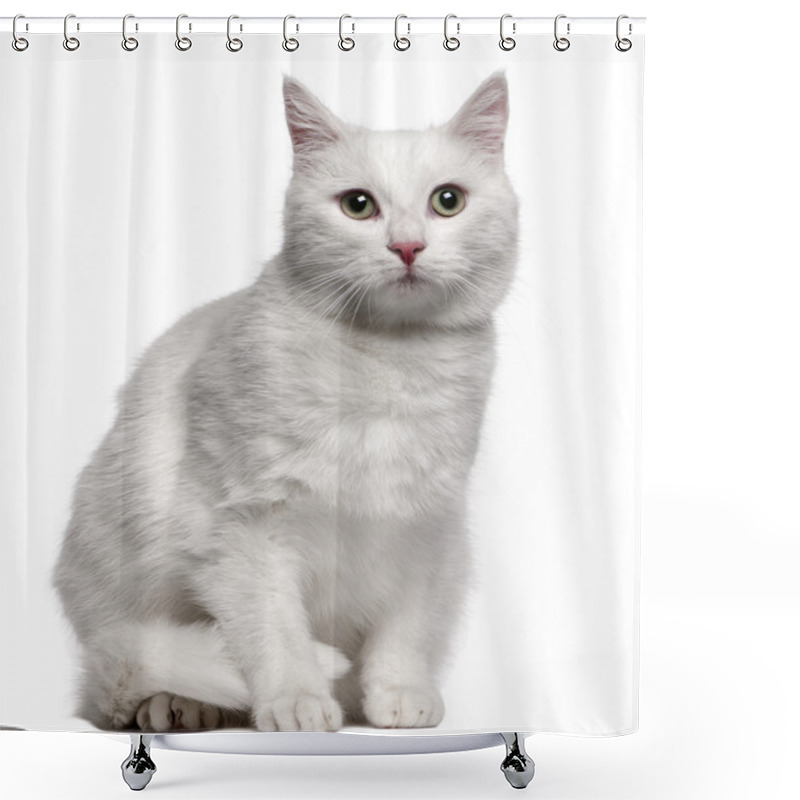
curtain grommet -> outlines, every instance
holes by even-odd
[[[348,52],[354,49],[355,45],[355,40],[350,36],[344,36],[343,29],[343,24],[345,19],[352,19],[351,15],[347,14],[343,14],[339,19],[339,38],[338,45],[339,49],[345,52]],[[355,33],[355,24],[351,23],[352,28],[351,33]]]
[[[555,17],[554,24],[554,38],[553,47],[560,52],[565,52],[571,45],[570,40],[565,36],[559,36],[559,21],[562,19],[567,19],[567,15],[563,14],[560,14]],[[570,23],[567,21],[566,28],[567,37],[570,33]]]
[[[135,15],[127,14],[123,17],[122,26],[122,38],[121,47],[128,52],[135,51],[139,45],[139,41],[134,37],[129,36],[127,32],[127,23],[129,19],[133,19]],[[136,28],[138,31],[138,24]]]
[[[500,36],[499,47],[506,52],[513,50],[516,46],[516,40],[511,36],[507,36],[505,33],[505,20],[512,19],[512,14],[503,14],[500,19]],[[512,33],[516,33],[516,23],[512,22]]]
[[[283,26],[283,39],[282,46],[285,51],[290,52],[294,52],[299,48],[300,44],[298,39],[293,37],[288,37],[288,26],[289,20],[293,20],[297,18],[291,14],[284,17]],[[296,31],[299,31],[299,25],[296,26]]]
[[[454,14],[447,14],[444,20],[444,36],[443,47],[447,50],[452,52],[458,49],[461,44],[458,34],[460,33],[460,22],[456,21],[456,35],[452,37],[449,33],[449,21],[458,17]]]
[[[68,23],[69,19],[76,18],[76,14],[70,13],[65,16],[64,21],[64,34],[63,47],[68,51],[73,52],[80,47],[80,41],[77,37],[69,35],[68,28]],[[79,24],[76,24],[76,30],[80,30]]]
[[[228,17],[226,32],[227,37],[226,46],[229,52],[238,52],[242,50],[243,46],[242,40],[231,35],[231,24],[234,19],[239,19],[239,15],[232,15]],[[240,30],[241,32],[241,25]]]
[[[621,15],[617,17],[616,24],[616,37],[615,48],[620,52],[628,52],[632,47],[632,42],[629,38],[621,37],[620,33],[621,23],[622,19],[629,19],[628,15]],[[629,36],[632,32],[632,26],[629,22],[628,27]]]
[[[29,46],[29,42],[26,38],[18,36],[17,27],[17,23],[19,19],[24,19],[25,15],[19,14],[13,18],[12,27],[12,48],[18,52],[24,52]]]
[[[401,37],[399,33],[399,22],[402,18],[408,20],[406,15],[402,14],[395,17],[394,30],[394,46],[396,50],[403,52],[409,49],[411,45],[411,41],[408,37],[410,34],[410,23],[406,22],[407,28],[407,35]]]
[[[189,50],[192,46],[192,41],[189,37],[181,35],[180,28],[180,23],[181,19],[189,18],[187,14],[179,14],[176,19],[176,36],[175,47],[182,52]],[[191,23],[188,28],[191,32]]]

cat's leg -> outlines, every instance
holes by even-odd
[[[393,728],[433,727],[440,723],[444,715],[444,704],[424,651],[426,638],[414,631],[411,621],[422,608],[412,609],[410,603],[405,603],[383,619],[368,641],[362,654],[361,684],[363,691],[363,711],[368,722],[376,727]]]
[[[244,675],[251,694],[253,723],[261,731],[292,730],[336,730],[342,726],[342,711],[331,693],[333,678],[341,673],[341,655],[332,648],[321,646],[312,639],[303,596],[305,560],[301,556],[297,533],[298,519],[284,511],[229,514],[217,524],[215,536],[218,548],[196,575],[196,591],[218,622],[220,630]]]
[[[398,582],[386,599],[385,608],[367,637],[360,657],[364,715],[370,724],[383,728],[438,726],[444,715],[444,703],[435,682],[435,675],[447,650],[466,584],[468,557],[457,512],[453,518],[434,520],[415,526],[410,538],[421,537],[419,549],[426,552],[424,558],[412,561],[399,571]]]
[[[102,626],[89,638],[82,642],[82,676],[78,714],[104,730],[126,730],[137,726],[140,730],[163,731],[176,729],[248,726],[250,695],[243,677],[227,652],[227,645],[215,625],[209,623],[181,624],[161,617],[140,621],[115,621]]]

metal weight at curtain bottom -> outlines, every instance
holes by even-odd
[[[151,756],[151,744],[154,738],[154,734],[131,734],[131,751],[121,766],[122,776],[127,785],[134,791],[141,791],[149,784],[157,768]],[[500,767],[508,782],[513,788],[520,789],[526,788],[535,775],[535,764],[526,751],[524,734],[516,732],[500,733],[506,748],[506,755]]]
[[[523,734],[517,733],[503,733],[502,736],[505,742],[507,754],[501,765],[501,769],[512,788],[522,789],[526,788],[533,778],[535,773],[535,763],[526,753]]]
[[[123,778],[128,786],[135,791],[139,791],[145,788],[149,783],[157,769],[150,755],[150,744],[154,735],[131,735],[131,752],[121,766]]]

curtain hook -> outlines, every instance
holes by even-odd
[[[559,28],[559,20],[568,18],[566,14],[560,14],[555,17],[554,24],[554,37],[555,39],[553,44],[554,48],[560,52],[563,52],[569,49],[571,43],[569,39],[559,35],[558,26]],[[567,21],[566,30],[567,36],[570,32],[570,23]]]
[[[65,16],[64,21],[64,37],[63,46],[67,51],[76,51],[80,45],[80,41],[75,37],[68,34],[68,21],[72,18],[76,18],[75,14],[70,13]]]
[[[231,24],[234,19],[239,19],[239,15],[232,15],[228,17],[226,31],[227,37],[226,48],[231,52],[237,52],[241,50],[243,46],[242,40],[238,38],[232,38],[231,33]],[[240,25],[240,31],[243,29]]]
[[[615,46],[618,51],[623,52],[629,51],[632,47],[632,41],[627,38],[622,38],[620,35],[620,24],[623,19],[629,19],[628,15],[620,15],[616,21],[616,39]],[[632,34],[632,26],[629,22],[628,27],[628,33]]]
[[[28,48],[29,44],[27,39],[18,35],[17,30],[17,20],[26,18],[24,15],[18,14],[13,18],[12,29],[12,46],[15,51],[22,52]]]
[[[339,18],[339,40],[338,45],[341,50],[346,51],[352,50],[355,46],[355,42],[353,38],[349,37],[344,37],[343,32],[343,24],[345,19],[352,19],[351,15],[345,14]],[[351,23],[353,34],[355,31],[355,24]]]
[[[457,19],[456,14],[447,14],[444,20],[444,38],[443,47],[449,51],[454,51],[458,49],[461,43],[457,36],[449,36],[449,19]],[[460,23],[456,21],[456,34],[460,34]]]
[[[289,20],[293,20],[297,18],[292,15],[288,15],[284,17],[283,26],[283,40],[282,45],[283,49],[289,52],[296,51],[299,47],[299,42],[297,38],[292,37],[288,37],[288,24]],[[299,31],[299,25],[296,26],[296,31]]]
[[[411,42],[408,36],[401,37],[399,34],[399,22],[402,18],[408,20],[406,15],[402,14],[395,17],[394,30],[394,37],[395,35],[394,47],[399,51],[404,51],[409,49],[411,45]],[[407,34],[410,34],[410,23],[407,22]]]
[[[500,39],[499,46],[502,50],[507,51],[513,50],[516,45],[516,40],[510,36],[506,36],[504,29],[506,19],[512,19],[512,14],[502,14],[500,21]],[[512,33],[516,33],[516,24],[512,21]]]
[[[176,38],[175,45],[178,50],[183,51],[189,50],[192,46],[192,40],[188,37],[181,35],[180,28],[180,23],[182,19],[188,18],[188,14],[179,14],[176,19]]]
[[[124,50],[131,52],[137,49],[139,45],[138,39],[127,34],[127,21],[135,16],[131,14],[127,14],[123,17],[122,24],[122,40],[121,45]]]

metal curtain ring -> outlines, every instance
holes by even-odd
[[[17,20],[25,18],[24,15],[18,14],[13,18],[12,29],[12,45],[13,49],[19,52],[23,52],[28,48],[29,44],[27,39],[18,35],[17,30]]]
[[[616,21],[616,39],[615,46],[618,51],[623,52],[629,51],[632,47],[632,41],[627,38],[622,38],[620,35],[621,20],[630,18],[626,15],[620,15]],[[632,27],[629,22],[629,35],[632,31]]]
[[[565,14],[560,14],[555,17],[554,24],[554,41],[553,45],[556,50],[563,52],[569,49],[571,43],[568,38],[559,35],[558,26],[559,28],[559,20],[568,18]],[[570,33],[570,24],[568,21],[566,29],[567,35]]]
[[[68,20],[77,16],[71,13],[65,16],[64,21],[64,37],[63,46],[67,51],[76,51],[80,45],[80,41],[75,37],[69,35],[68,30]]]
[[[183,51],[189,50],[192,46],[192,40],[188,37],[181,35],[180,28],[180,23],[181,19],[189,18],[187,14],[179,14],[176,19],[176,38],[175,45],[178,50]],[[191,25],[189,29],[191,30]]]
[[[443,47],[449,51],[454,51],[458,49],[461,43],[457,36],[450,36],[448,29],[450,19],[457,19],[456,14],[447,14],[444,20],[444,36]],[[460,23],[456,22],[456,34],[460,33]]]
[[[507,51],[513,50],[516,45],[516,40],[510,36],[506,36],[504,28],[506,19],[512,19],[512,14],[505,14],[501,16],[500,23],[500,39],[499,46],[502,50]],[[515,23],[512,23],[512,32],[516,33],[516,27]]]
[[[121,45],[124,50],[131,52],[138,48],[139,44],[138,39],[127,35],[127,21],[135,16],[131,14],[127,14],[123,17],[122,26],[122,40]]]
[[[289,52],[296,51],[299,47],[299,42],[297,38],[292,37],[288,37],[288,21],[297,18],[292,15],[288,15],[284,18],[283,27],[283,40],[282,45],[283,49]],[[299,31],[299,26],[296,27]]]
[[[237,52],[241,50],[243,46],[242,40],[238,38],[233,38],[231,35],[231,24],[234,19],[239,19],[238,15],[232,15],[228,17],[226,32],[227,36],[226,47],[230,52]]]
[[[394,32],[395,39],[394,42],[394,47],[399,51],[404,51],[409,49],[411,45],[411,40],[406,36],[402,38],[399,34],[399,21],[402,19],[407,19],[406,15],[402,14],[395,17]],[[410,23],[407,23],[407,33],[410,34]]]
[[[345,14],[339,18],[339,40],[338,45],[341,50],[346,51],[352,50],[355,46],[355,42],[353,38],[349,37],[344,37],[343,32],[343,24],[345,19],[352,19],[351,15]],[[353,34],[355,31],[355,24],[351,22]]]

